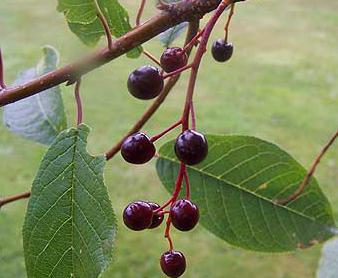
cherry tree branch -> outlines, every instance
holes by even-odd
[[[336,132],[331,138],[318,155],[314,161],[310,169],[301,183],[295,192],[285,199],[277,200],[275,202],[280,205],[285,205],[290,202],[297,199],[304,191],[310,182],[316,170],[316,169],[324,155],[326,154],[329,149],[333,144],[337,138],[338,136],[338,129]]]
[[[131,30],[121,37],[113,41],[111,48],[106,47],[98,50],[84,58],[74,62],[19,86],[10,88],[2,89],[0,96],[0,107],[5,105],[33,95],[45,90],[66,82],[73,83],[81,76],[115,59],[156,36],[166,30],[184,21],[191,21],[199,19],[216,8],[220,4],[220,0],[183,0],[178,3],[167,5],[164,10],[143,24]],[[230,4],[236,2],[244,1],[246,0],[229,0]]]
[[[23,199],[29,198],[31,194],[31,192],[29,191],[27,192],[19,193],[19,194],[7,197],[0,199],[0,208],[4,205],[17,201]]]

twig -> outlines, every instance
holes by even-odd
[[[102,12],[100,7],[97,1],[98,0],[94,0],[94,3],[96,10],[97,15],[102,24],[103,27],[106,35],[108,47],[109,50],[112,50],[113,48],[113,40],[110,29],[109,25],[103,13]]]
[[[143,14],[144,9],[146,2],[146,0],[141,0],[141,3],[137,14],[136,21],[136,26],[139,26],[141,23],[141,18]]]
[[[29,198],[31,194],[30,190],[29,192],[20,193],[16,195],[11,196],[0,199],[0,208],[5,205],[16,201],[19,200]]]
[[[82,76],[91,71],[113,60],[154,37],[166,30],[184,21],[191,21],[200,19],[203,15],[215,9],[221,0],[210,0],[208,1],[181,1],[170,6],[174,8],[175,12],[163,11],[138,27],[134,28],[124,35],[114,41],[111,49],[106,47],[95,52],[82,59],[39,77],[20,86],[4,89],[0,95],[0,107],[6,105],[38,93],[58,85],[62,83],[77,80],[79,76]]]
[[[305,189],[308,185],[315,171],[321,160],[330,147],[331,147],[338,136],[338,129],[336,132],[331,138],[318,155],[314,161],[310,169],[301,183],[295,192],[285,199],[277,200],[274,202],[280,205],[285,205],[290,202],[296,199],[303,193]]]
[[[82,102],[80,93],[81,79],[82,78],[79,78],[76,83],[75,88],[75,96],[77,107],[77,125],[80,125],[82,123],[83,115]]]

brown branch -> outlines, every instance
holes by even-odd
[[[161,94],[157,97],[153,103],[141,117],[127,133],[121,138],[119,142],[114,145],[106,154],[106,159],[109,160],[115,156],[119,151],[121,147],[123,142],[127,137],[136,132],[140,130],[150,118],[151,118],[161,105],[177,82],[181,75],[177,75],[172,77],[167,81]],[[188,28],[185,44],[188,44],[194,37],[197,33],[199,29],[199,20],[195,21],[189,22],[189,30]],[[187,55],[190,55],[193,45],[187,49]]]
[[[31,194],[30,190],[29,192],[26,192],[15,195],[8,197],[7,197],[0,199],[0,208],[4,205],[8,204],[9,203],[14,202],[18,200],[29,198]]]
[[[219,0],[192,0],[188,1],[184,0],[177,3],[168,5],[164,10],[143,24],[133,29],[121,37],[113,41],[111,49],[107,47],[103,48],[80,60],[48,73],[31,81],[19,86],[2,90],[0,96],[0,107],[30,96],[65,82],[73,83],[81,76],[107,63],[149,40],[166,30],[184,21],[193,21],[201,18],[207,13],[215,9],[221,1]],[[244,0],[233,0],[233,2],[246,1]]]
[[[322,158],[337,138],[338,136],[338,129],[334,135],[333,135],[329,141],[324,147],[314,161],[310,169],[306,175],[302,182],[294,193],[285,199],[277,200],[274,202],[280,205],[285,205],[290,202],[297,199],[304,191],[310,182],[311,178],[313,177],[314,173]]]

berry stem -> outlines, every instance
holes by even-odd
[[[26,192],[20,193],[19,194],[7,197],[0,199],[0,208],[5,205],[16,201],[18,200],[25,199],[30,197],[31,193],[30,191]]]
[[[142,17],[146,2],[146,0],[141,0],[141,3],[139,8],[138,11],[136,19],[136,26],[139,26],[141,23],[141,17]]]
[[[297,199],[304,191],[307,186],[310,182],[310,181],[314,174],[318,165],[323,157],[336,140],[338,136],[338,129],[335,133],[321,151],[316,158],[312,164],[312,165],[302,182],[294,193],[285,199],[277,200],[275,202],[280,205],[285,205],[290,202]]]
[[[196,130],[196,118],[194,106],[193,100],[190,105],[191,120],[192,124],[192,129],[195,130]]]
[[[214,27],[217,21],[224,11],[228,5],[232,3],[232,0],[223,0],[218,6],[214,14],[210,19],[206,25],[204,31],[202,35],[201,40],[192,65],[191,71],[188,88],[187,92],[186,97],[185,105],[182,117],[182,125],[183,131],[189,129],[189,121],[190,107],[193,99],[193,95],[196,83],[199,67],[203,56],[207,49],[206,48],[209,38]]]
[[[169,249],[171,252],[174,248],[173,245],[173,242],[170,235],[171,219],[170,215],[169,215],[166,221],[166,224],[165,235],[164,235],[167,240],[168,240],[169,245]]]
[[[229,28],[233,15],[234,15],[235,4],[234,2],[231,6],[227,21],[225,27],[225,41],[227,44],[228,40]]]
[[[173,198],[170,198],[168,201],[159,208],[154,211],[154,213],[157,213],[161,211],[172,203]]]
[[[161,64],[159,60],[153,55],[149,52],[146,50],[144,48],[142,53],[155,63],[159,66],[161,67]]]
[[[0,89],[5,89],[6,87],[4,80],[4,67],[2,54],[1,47],[0,49]]]
[[[192,64],[188,64],[190,65],[187,65],[174,71],[167,74],[164,74],[163,77],[165,79],[176,75],[183,72],[184,71],[191,68],[192,66]]]
[[[113,41],[109,25],[103,13],[102,12],[100,7],[97,1],[98,0],[94,0],[94,3],[97,15],[102,24],[103,27],[106,35],[108,47],[109,50],[112,50],[113,48]]]
[[[203,29],[201,30],[200,30],[192,40],[186,44],[185,45],[183,49],[186,51],[191,48],[199,42],[199,39],[202,35],[204,31],[204,29]]]
[[[80,125],[82,122],[83,116],[83,112],[81,96],[80,94],[81,78],[80,78],[76,81],[75,88],[75,96],[77,107],[77,125]]]
[[[188,174],[186,168],[184,172],[184,177],[186,188],[186,199],[189,200],[190,200],[190,184]]]
[[[150,140],[152,142],[154,142],[162,137],[169,132],[177,127],[182,124],[182,120],[180,120],[178,121],[157,135],[151,137]]]

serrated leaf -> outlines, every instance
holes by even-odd
[[[317,274],[317,278],[337,278],[338,270],[338,238],[329,241],[324,244],[322,251],[322,255],[320,260],[318,269]]]
[[[330,205],[327,199],[323,194],[314,178],[304,193],[296,200],[284,206],[276,205],[273,200],[289,196],[298,186],[306,173],[305,169],[288,154],[275,145],[253,137],[241,136],[224,136],[210,135],[206,137],[209,143],[209,153],[205,161],[195,166],[188,166],[193,201],[197,203],[200,209],[201,216],[200,223],[207,229],[222,239],[235,246],[256,251],[271,252],[278,252],[291,251],[297,248],[305,248],[329,238],[333,235],[335,226]],[[160,178],[167,189],[171,192],[178,170],[179,164],[173,150],[173,142],[169,142],[160,149],[160,157],[157,163],[157,171]]]
[[[187,27],[188,26],[188,22],[183,22],[165,31],[159,35],[160,40],[164,47],[168,47],[167,48],[172,45],[172,44],[183,32]]]
[[[76,128],[72,128],[62,132],[50,147],[43,159],[32,187],[32,193],[29,202],[23,229],[23,235],[24,253],[28,278],[65,277],[92,278],[97,277],[109,265],[112,255],[112,246],[116,232],[116,222],[107,191],[103,178],[103,171],[106,161],[104,156],[93,157],[87,153],[86,149],[89,127],[83,124]]]
[[[103,27],[97,15],[95,5],[93,0],[58,0],[58,6],[57,8],[59,12],[63,12],[70,28],[72,32],[78,36],[83,43],[89,46],[94,46],[97,44],[101,37],[105,35]],[[117,0],[97,0],[98,4],[108,23],[111,30],[112,36],[119,37],[128,32],[131,28],[127,11],[121,6]],[[142,53],[142,48],[138,47],[127,53],[127,57],[136,58]]]
[[[40,93],[8,105],[4,106],[3,120],[6,127],[12,132],[27,139],[43,144],[49,145],[56,138],[59,133],[67,127],[67,123],[60,87],[57,86]],[[58,53],[52,46],[45,46],[43,49],[44,56],[35,68],[32,68],[21,73],[15,82],[15,86],[21,85],[39,76],[49,72],[57,68],[59,57]]]

